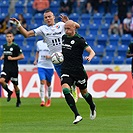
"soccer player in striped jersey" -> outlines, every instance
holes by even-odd
[[[40,92],[41,102],[40,106],[44,106],[49,107],[51,104],[51,83],[52,77],[54,73],[54,68],[53,64],[51,60],[50,51],[48,47],[47,48],[47,43],[44,42],[44,40],[39,40],[41,41],[38,41],[36,45],[37,45],[37,50],[35,58],[34,65],[37,65],[38,69],[38,72],[40,80]],[[46,90],[48,90],[48,99],[46,103],[45,102],[46,94]]]
[[[65,33],[64,28],[65,22],[68,21],[68,17],[63,15],[60,15],[60,16],[62,20],[62,22],[59,22],[55,23],[55,17],[52,11],[48,10],[44,12],[44,21],[46,24],[47,25],[43,25],[35,29],[28,31],[24,28],[22,26],[19,21],[15,18],[10,18],[10,22],[16,25],[17,25],[18,28],[21,34],[23,34],[27,39],[27,37],[36,36],[42,36],[45,40],[47,44],[49,49],[50,49],[50,53],[51,55],[55,52],[62,52],[62,37]],[[56,71],[59,77],[61,76],[61,64],[59,65],[54,65]],[[73,89],[72,94],[74,95],[75,99],[75,101],[77,101],[77,97],[78,98],[76,93],[76,89],[74,87]],[[76,28],[79,28],[80,26],[79,24],[75,22]]]

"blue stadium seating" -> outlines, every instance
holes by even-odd
[[[53,3],[52,1],[50,5],[50,9],[53,13],[54,11],[55,16],[57,14],[59,14],[59,8],[60,4],[59,1],[53,1]]]
[[[79,34],[84,37],[86,36],[87,26],[86,25],[82,23],[81,25],[80,23],[80,28],[77,29],[78,33]]]
[[[104,54],[104,46],[102,45],[97,45],[92,47],[96,54],[96,56],[102,57]]]
[[[5,34],[1,34],[3,35],[0,35],[0,45],[6,44],[6,38]]]
[[[106,51],[106,56],[114,56],[114,55],[116,48],[114,45],[110,45],[106,46],[106,50],[105,53]]]
[[[126,58],[125,62],[127,63],[125,64],[132,64],[132,58]]]
[[[32,17],[33,16],[29,13],[25,13],[27,14],[24,14],[24,17],[26,21],[27,25],[31,25]]]
[[[90,64],[100,64],[100,57],[99,56],[95,56],[90,62]]]
[[[111,56],[104,56],[102,59],[101,63],[104,64],[112,64],[113,57]]]
[[[126,45],[122,45],[118,46],[117,50],[118,56],[121,56],[126,57],[127,49],[128,51],[128,46]]]
[[[9,1],[3,0],[4,1],[0,2],[0,13],[2,14],[3,13],[7,14],[8,13],[8,9],[10,4],[9,5]]]
[[[72,21],[78,22],[80,17],[78,13],[72,13],[69,15],[69,19],[74,20]]]
[[[89,55],[87,51],[84,50],[82,57],[83,57],[83,64],[87,64],[89,62],[84,58]]]
[[[23,46],[22,49],[24,56],[28,58],[31,56],[32,48],[31,47],[27,45],[28,46]]]
[[[102,21],[103,15],[99,13],[97,13],[93,15],[93,23],[98,24],[98,25],[102,23]]]
[[[124,59],[126,59],[122,56],[117,56],[115,57],[114,58],[114,64],[124,64]]]
[[[99,25],[94,23],[92,24],[90,24],[89,27],[89,33],[96,36],[98,33]]]
[[[124,45],[129,45],[129,43],[130,43],[132,38],[130,34],[123,34],[121,38],[121,44]]]
[[[37,13],[36,15],[35,13],[34,19],[34,23],[39,24],[37,25],[42,25],[44,20],[43,15],[43,13]]]
[[[81,15],[80,20],[81,18],[81,23],[86,24],[84,25],[88,25],[90,21],[90,15],[89,14],[85,14],[85,13]]]
[[[31,38],[26,38],[26,41],[27,45],[31,46],[30,47],[34,46],[35,42],[36,42],[36,38],[34,37],[29,37]]]
[[[109,41],[110,45],[117,46],[118,46],[120,36],[119,38],[119,35],[113,34],[111,36],[110,34]]]
[[[100,28],[101,32],[101,34],[105,34],[108,35],[109,24],[105,23],[106,24],[102,24]]]
[[[14,40],[16,44],[18,44],[21,48],[24,44],[24,36],[20,34],[19,34],[15,35],[15,36]]]
[[[97,40],[97,44],[99,45],[103,45],[105,48],[106,45],[108,36],[105,34],[100,34],[102,35],[98,35]]]
[[[113,15],[109,13],[105,14],[104,20],[106,24],[107,23],[110,24],[111,23],[113,19]]]
[[[88,45],[92,47],[95,43],[95,35],[90,34],[85,37],[86,41],[88,44]]]
[[[16,11],[19,15],[19,13],[24,14],[24,5],[22,1],[17,1],[15,5],[15,13]]]

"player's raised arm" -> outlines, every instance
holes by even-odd
[[[69,19],[66,15],[61,14],[60,17],[62,20],[62,22],[66,23]],[[77,22],[73,22],[75,23],[75,27],[78,28],[80,28],[80,26]]]
[[[24,28],[23,27],[19,21],[20,20],[18,20],[15,18],[10,18],[9,22],[17,26],[17,27],[22,35],[25,35],[23,36],[27,38],[28,37],[35,36],[34,31],[32,30],[28,31]]]

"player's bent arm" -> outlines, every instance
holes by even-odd
[[[86,61],[87,60],[90,62],[95,55],[95,53],[93,49],[89,46],[88,47],[87,46],[85,50],[89,53],[89,56],[86,57]]]
[[[8,60],[19,60],[24,59],[24,54],[22,52],[19,56],[15,57],[8,56]]]

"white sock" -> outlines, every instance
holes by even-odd
[[[45,91],[44,86],[45,85],[41,84],[40,89],[40,95],[41,101],[44,101],[45,103],[44,93],[45,95],[44,89]]]
[[[51,86],[49,86],[48,89],[48,99],[52,98],[51,97]]]

